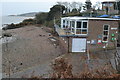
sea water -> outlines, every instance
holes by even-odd
[[[1,18],[2,26],[3,27],[8,24],[14,23],[15,24],[22,22],[24,19],[28,19],[32,18],[33,19],[35,17],[29,17],[17,16],[4,16],[0,17]]]
[[[16,16],[4,16],[0,17],[0,23],[2,23],[2,25],[0,27],[0,44],[5,43],[8,41],[9,42],[13,42],[11,41],[15,40],[14,37],[6,37],[2,38],[2,28],[9,24],[13,23],[16,24],[21,22],[25,19],[33,19],[35,17],[30,17]]]

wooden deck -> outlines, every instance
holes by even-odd
[[[89,35],[76,35],[72,33],[70,29],[66,29],[66,30],[61,28],[57,25],[54,25],[55,29],[55,30],[58,34],[60,37],[87,37]]]
[[[59,36],[73,36],[74,34],[73,35],[70,31],[62,29],[57,25],[55,25],[55,29]]]
[[[55,29],[59,36],[62,35],[66,35],[65,31],[62,29],[57,25],[55,25]]]

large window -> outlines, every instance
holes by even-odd
[[[76,34],[87,34],[88,30],[87,32],[88,28],[88,24],[87,21],[77,21],[76,32]]]
[[[69,27],[69,21],[67,20],[63,20],[63,28],[65,28],[65,29]]]
[[[108,42],[109,30],[109,25],[104,25],[103,28],[103,42]]]

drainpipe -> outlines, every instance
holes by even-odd
[[[90,60],[90,55],[88,47],[87,49],[87,56],[89,62]]]
[[[69,35],[68,37],[68,54],[69,52]]]

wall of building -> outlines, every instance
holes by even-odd
[[[115,32],[118,32],[118,28],[116,31],[115,29],[119,27],[117,26],[119,26],[117,21],[108,21],[104,20],[106,21],[100,20],[89,20],[88,23],[88,36],[86,37],[87,41],[87,50],[91,51],[89,52],[101,51],[99,50],[104,50],[103,46],[107,45],[104,43],[98,44],[98,40],[102,40],[102,37],[100,38],[97,36],[101,35],[101,37],[103,33],[103,25],[106,24],[110,25],[109,31],[108,44],[107,48],[110,49],[111,49],[115,48],[114,44],[116,43],[111,41],[112,36],[110,35],[115,34],[114,38],[118,39],[118,33]],[[61,49],[62,47],[63,53],[73,52],[72,51],[72,39],[75,38],[86,38],[84,37],[77,37],[73,36],[75,37],[68,37],[70,38],[66,37],[58,37],[61,39],[59,39],[61,43],[60,42],[61,45]],[[95,40],[96,42],[96,44],[92,44],[88,42],[90,42],[92,41],[90,40]],[[114,30],[111,29],[112,27],[113,29]]]
[[[103,39],[98,37],[98,36],[103,34],[103,25],[106,24],[110,25],[109,32],[108,42],[108,46],[106,47],[113,48],[114,48],[114,42],[111,41],[112,36],[110,35],[115,34],[115,38],[118,38],[118,33],[115,32],[118,32],[118,29],[117,30],[113,30],[110,28],[118,28],[118,23],[117,21],[108,21],[94,20],[89,20],[89,28],[88,26],[89,29],[88,36],[87,40],[89,41],[93,40],[97,40],[95,41],[98,42],[98,40],[102,40]],[[91,50],[96,50],[94,49],[98,50],[96,49],[100,50],[104,48],[102,47],[106,45],[107,44],[103,43],[100,44],[97,43],[93,45],[92,44],[88,44],[88,48]]]
[[[108,14],[118,14],[118,11],[116,7],[117,7],[116,2],[103,2],[102,5],[102,10],[105,10],[101,12],[105,12],[103,13],[106,14],[106,10],[108,7]]]
[[[109,31],[108,44],[107,48],[110,49],[111,49],[115,48],[114,43],[115,45],[115,42],[111,41],[112,36],[110,35],[115,34],[115,37],[113,38],[118,38],[118,33],[115,32],[118,32],[118,29],[116,30],[111,30],[111,28],[118,28],[118,23],[117,21],[108,21],[94,20],[89,20],[88,25],[89,23],[88,28],[88,36],[86,37],[87,41],[87,50],[92,51],[90,52],[104,50],[103,46],[107,46],[106,45],[105,43],[98,44],[98,40],[102,40],[102,37],[101,38],[97,37],[100,35],[102,36],[103,33],[103,25],[106,24],[110,25]],[[81,37],[70,37],[69,40],[69,52],[73,52],[71,51],[72,49],[72,38],[83,38]],[[95,40],[96,42],[96,44],[92,44],[88,42],[90,42],[92,41],[90,40]]]

